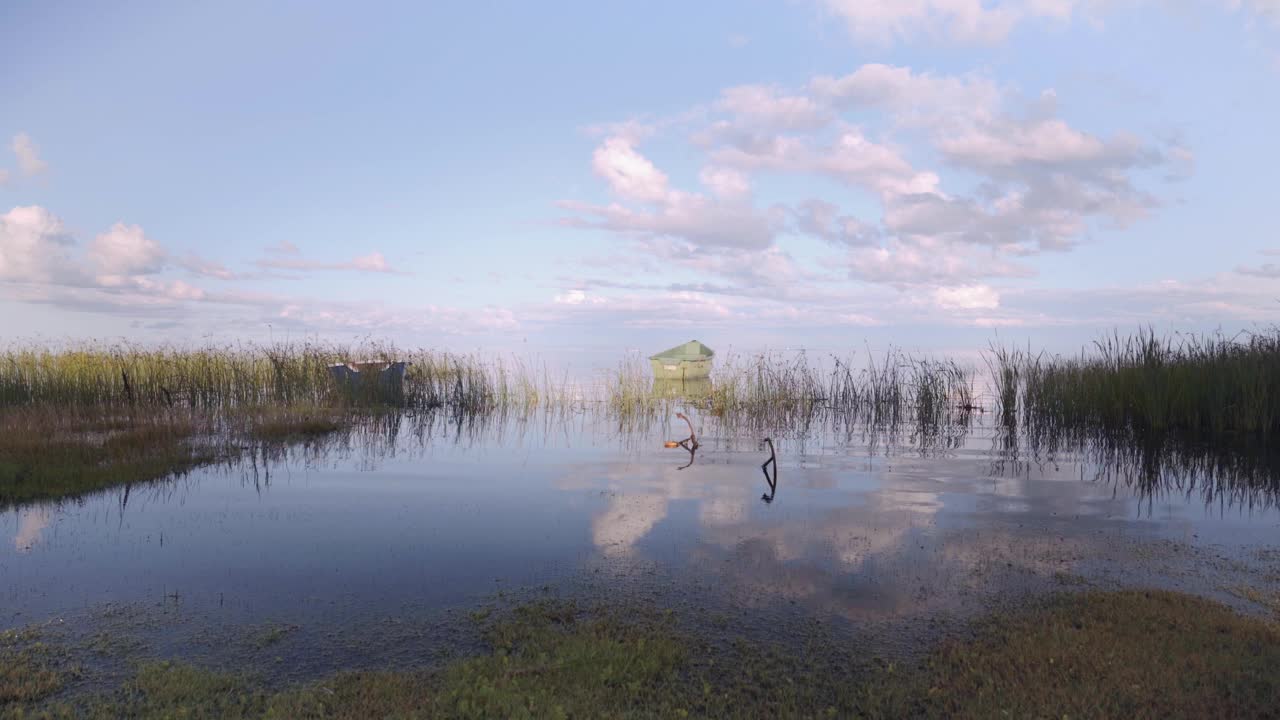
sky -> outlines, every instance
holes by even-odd
[[[1069,353],[1112,331],[1234,332],[1268,327],[1280,317],[1280,193],[1280,0],[733,0],[618,2],[229,2],[7,3],[0,5],[0,343],[126,340],[178,344],[369,338],[442,349],[574,354],[661,349],[695,337],[714,347],[848,349],[896,346],[919,352],[962,353],[996,342]]]

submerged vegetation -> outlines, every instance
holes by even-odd
[[[213,444],[197,440],[202,429],[195,418],[174,413],[138,415],[66,412],[42,408],[22,411],[8,410],[0,412],[0,508],[19,502],[70,497],[110,486],[165,478],[217,459],[219,451]]]
[[[27,502],[73,498],[108,487],[137,485],[175,477],[201,466],[238,459],[246,450],[259,447],[268,450],[291,444],[316,442],[357,428],[377,432],[386,425],[383,418],[367,413],[360,417],[330,409],[309,407],[249,409],[216,414],[180,409],[129,409],[32,407],[0,409],[0,509]]]
[[[58,695],[75,669],[49,659],[52,649],[31,636],[18,643],[0,640],[0,716],[17,718],[218,717],[236,718],[751,717],[1266,717],[1280,698],[1280,627],[1197,597],[1159,591],[1125,591],[1064,595],[978,622],[966,638],[945,642],[918,661],[901,664],[862,656],[845,642],[810,643],[803,652],[741,640],[726,643],[684,631],[672,614],[644,607],[582,607],[572,602],[544,600],[482,620],[488,652],[417,670],[350,672],[283,689],[270,689],[247,674],[229,674],[171,661],[145,662],[120,686],[99,694]]]

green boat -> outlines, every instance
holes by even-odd
[[[696,380],[708,378],[710,373],[714,351],[696,339],[649,357],[655,379],[666,380]]]

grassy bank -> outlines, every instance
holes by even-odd
[[[101,694],[57,699],[63,672],[76,672],[55,661],[32,634],[0,642],[4,672],[0,674],[0,715],[9,718],[129,718],[600,717],[1129,717],[1133,718],[1273,717],[1280,697],[1280,628],[1266,620],[1242,616],[1210,600],[1154,591],[1093,593],[1058,597],[977,623],[968,639],[945,643],[912,668],[873,662],[841,647],[815,648],[801,655],[743,642],[714,642],[680,633],[669,614],[637,608],[586,609],[564,602],[535,603],[487,622],[488,653],[422,671],[346,673],[303,686],[270,690],[247,678],[166,662],[143,664],[123,686]]]

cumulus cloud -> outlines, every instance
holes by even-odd
[[[837,244],[852,246],[863,246],[876,244],[881,236],[878,228],[863,222],[850,215],[841,214],[837,205],[819,199],[811,199],[804,202],[792,211],[796,229],[800,232]]]
[[[204,277],[222,280],[234,280],[241,276],[220,263],[193,255],[188,255],[178,260],[178,264],[188,272],[199,277]]]
[[[1024,264],[1004,258],[991,249],[931,238],[900,239],[895,237],[881,246],[852,249],[848,257],[849,276],[871,282],[884,283],[904,288],[925,285],[957,285],[983,278],[1028,278],[1035,272]]]
[[[1003,40],[1017,24],[1036,19],[1069,20],[1078,0],[1005,0],[998,2],[983,0],[822,0],[823,7],[844,22],[853,39],[884,44],[923,37],[932,38],[941,37],[961,43],[988,44]]]
[[[384,307],[368,303],[286,297],[263,292],[213,291],[169,274],[178,269],[200,277],[226,280],[246,278],[222,265],[193,255],[175,256],[138,226],[119,222],[81,247],[60,219],[42,206],[16,207],[0,215],[0,299],[131,319],[135,327],[168,330],[180,327],[192,332],[272,325],[314,332],[371,332],[457,334],[511,330],[519,321],[510,309],[489,307],[468,309],[431,305],[423,307]],[[374,272],[392,271],[384,257],[376,252],[336,266]],[[285,244],[276,247],[278,261],[300,260],[296,246]]]
[[[825,176],[840,182],[865,188],[884,196],[934,191],[939,181],[938,175],[928,172],[919,172],[895,149],[868,139],[860,129],[851,126],[829,141],[779,135],[762,142],[731,143],[712,152],[712,159],[719,164],[744,170]]]
[[[59,278],[67,278],[71,273],[72,263],[70,250],[74,243],[61,220],[44,208],[38,206],[14,207],[0,217],[0,280],[12,282],[49,282]]]
[[[830,120],[830,111],[807,96],[788,94],[776,86],[745,85],[724,89],[719,105],[720,109],[741,116],[751,117],[765,126],[780,129],[811,129],[823,126]]]
[[[614,194],[626,200],[653,203],[662,203],[668,199],[668,177],[647,158],[636,151],[631,140],[625,137],[615,136],[606,139],[594,152],[592,165],[596,173],[607,181]]]
[[[977,75],[941,76],[925,72],[915,72],[910,68],[871,63],[857,68],[854,72],[838,77],[826,75],[817,76],[808,83],[808,91],[822,102],[838,109],[879,108],[891,111],[898,120],[905,123],[924,122],[931,125],[938,117],[986,115],[992,114],[1002,101],[1002,91],[993,81]]]
[[[715,167],[706,167],[700,173],[699,178],[703,185],[718,197],[726,199],[740,198],[750,193],[750,182],[748,177],[744,174],[732,169]]]
[[[1035,23],[1060,26],[1081,16],[1099,27],[1106,12],[1119,7],[1151,6],[1155,10],[1165,9],[1172,4],[1140,0],[819,0],[819,6],[843,25],[851,38],[857,42],[884,45],[922,40],[941,40],[958,44],[991,45],[1003,41],[1018,27]],[[1280,3],[1275,0],[1210,0],[1210,4],[1280,27]]]
[[[952,287],[940,287],[934,291],[934,300],[941,307],[945,309],[973,310],[980,309],[988,310],[998,308],[1000,299],[999,293],[989,286],[985,285],[965,285]]]
[[[117,222],[107,232],[97,235],[88,248],[88,258],[101,275],[115,276],[152,274],[161,271],[167,256],[160,244],[145,235],[141,227]]]
[[[19,133],[12,138],[11,147],[18,160],[19,169],[26,175],[34,175],[44,172],[47,168],[47,164],[39,157],[39,149],[27,133]]]
[[[623,137],[607,137],[593,154],[592,168],[606,183],[617,200],[606,205],[569,201],[562,202],[561,207],[575,214],[560,220],[565,226],[606,230],[635,238],[676,238],[702,245],[738,248],[764,248],[770,245],[784,221],[782,208],[759,211],[750,204],[748,179],[734,168],[716,167],[704,169],[700,179],[712,192],[712,196],[672,189],[666,174],[637,150],[630,139]]]
[[[941,75],[870,63],[842,76],[818,75],[795,90],[769,85],[746,85],[727,89],[704,114],[690,113],[692,150],[706,157],[699,178],[709,195],[676,190],[669,176],[639,151],[635,134],[608,136],[594,151],[592,165],[615,200],[609,204],[561,203],[574,213],[564,224],[608,231],[647,243],[637,248],[651,255],[658,238],[688,249],[675,262],[698,272],[718,272],[741,261],[745,249],[756,264],[791,233],[817,238],[847,250],[845,278],[897,287],[968,288],[990,278],[1024,278],[1035,273],[1027,258],[1042,252],[1064,252],[1102,229],[1127,226],[1159,207],[1159,198],[1136,184],[1143,171],[1165,169],[1167,177],[1185,177],[1193,166],[1191,151],[1175,141],[1147,140],[1123,131],[1101,134],[1076,127],[1058,116],[1056,95],[1051,89],[1029,99],[978,74]],[[809,183],[838,183],[846,193],[758,210],[751,202],[760,177],[785,176]],[[760,289],[759,278],[720,275],[743,287]],[[843,196],[862,201],[856,214],[831,200]],[[943,293],[937,308],[963,309],[956,297]],[[866,199],[878,206],[878,214],[865,213]],[[958,191],[947,187],[954,176],[962,179]],[[932,168],[917,164],[921,156],[938,164]]]

